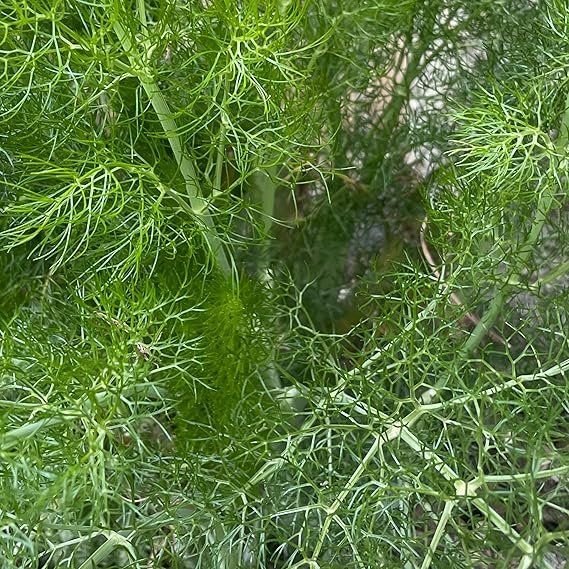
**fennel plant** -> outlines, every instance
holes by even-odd
[[[569,10],[564,0],[308,0],[94,0],[0,1],[0,483],[0,567],[260,569],[562,567],[567,562],[569,505],[567,291],[567,148],[569,133]]]

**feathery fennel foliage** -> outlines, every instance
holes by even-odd
[[[569,122],[569,12],[563,0],[364,0],[246,0],[2,1],[0,16],[0,567],[261,569],[561,567],[569,557],[567,274],[567,185]]]

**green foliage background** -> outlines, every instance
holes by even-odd
[[[568,525],[567,262],[567,146],[569,134],[569,10],[564,0],[361,0],[254,0],[0,1],[0,567],[296,568],[559,567],[567,560]]]

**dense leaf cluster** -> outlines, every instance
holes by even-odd
[[[0,10],[0,567],[302,568],[557,567],[567,560],[569,493],[567,295],[567,178],[569,127],[569,57],[562,48],[569,40],[569,11],[564,0],[187,0],[1,1]]]

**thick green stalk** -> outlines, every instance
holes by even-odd
[[[115,22],[114,29],[124,50],[143,88],[147,95],[163,129],[185,182],[187,195],[192,212],[204,225],[206,239],[220,269],[227,275],[230,271],[230,266],[220,238],[215,229],[213,221],[207,210],[209,205],[202,195],[197,180],[198,180],[196,168],[192,160],[184,150],[179,136],[177,132],[177,126],[162,92],[148,71],[144,67],[139,58],[133,51],[132,43],[121,23]],[[173,195],[177,200],[180,196],[173,191]]]
[[[376,127],[377,134],[375,138],[375,142],[367,152],[367,158],[362,166],[360,179],[363,184],[372,185],[378,171],[381,167],[389,150],[395,131],[399,123],[401,114],[410,97],[412,84],[420,75],[424,68],[424,57],[427,50],[431,46],[432,32],[437,12],[434,8],[425,25],[424,29],[420,31],[421,39],[416,47],[412,46],[411,32],[407,40],[409,51],[407,56],[406,46],[402,47],[395,69],[402,74],[400,81],[394,82],[392,97],[387,104]]]
[[[528,259],[534,249],[549,214],[555,202],[555,184],[549,183],[542,191],[538,200],[537,211],[529,235],[518,253],[515,269],[519,271]],[[478,347],[484,336],[497,320],[506,299],[507,293],[510,287],[506,284],[496,295],[490,304],[488,309],[470,336],[462,350],[462,356],[467,357]],[[563,153],[569,140],[569,94],[566,99],[565,108],[555,148],[558,153]]]
[[[401,113],[410,96],[410,86],[420,73],[422,66],[420,65],[425,46],[420,46],[411,55],[403,74],[402,80],[394,86],[394,92],[392,97],[385,109],[378,124],[376,142],[367,153],[367,159],[362,166],[361,175],[362,184],[371,185],[387,154],[394,133],[399,123]]]
[[[255,198],[261,206],[261,213],[265,232],[268,238],[273,223],[275,196],[277,186],[273,180],[276,175],[276,168],[272,167],[269,171],[257,171],[253,176],[252,180],[255,193]]]

